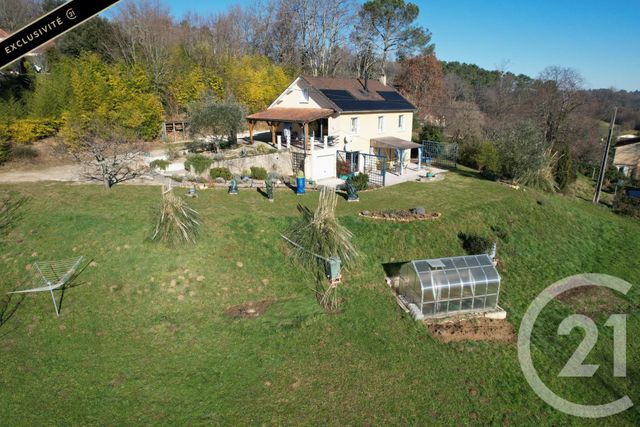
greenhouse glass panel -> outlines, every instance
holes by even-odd
[[[486,311],[495,310],[498,303],[501,278],[490,257],[484,254],[457,257],[421,260],[417,260],[407,263],[401,268],[400,287],[400,292],[410,304],[414,304],[424,316],[438,316],[455,314],[459,312]]]

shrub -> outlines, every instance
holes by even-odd
[[[211,165],[212,159],[206,156],[198,154],[195,154],[188,157],[184,164],[185,169],[190,171],[192,167],[196,174],[200,174],[204,173]]]
[[[184,181],[184,177],[179,175],[172,175],[171,178],[173,181],[178,182],[180,183]]]
[[[624,190],[620,190],[616,195],[613,202],[613,211],[619,214],[636,218],[640,218],[640,199],[631,197],[626,194]]]
[[[575,182],[577,178],[577,175],[571,151],[567,143],[563,147],[558,153],[559,157],[556,163],[555,170],[554,169],[555,180],[560,191],[566,192],[571,184]]]
[[[268,174],[266,169],[262,167],[252,167],[250,168],[251,172],[251,178],[253,179],[260,180],[264,180],[266,179]]]
[[[11,149],[10,157],[14,159],[27,160],[32,160],[38,157],[39,154],[37,150],[31,146],[26,144],[14,144]]]
[[[545,139],[543,131],[533,121],[523,121],[506,128],[497,135],[496,145],[499,155],[499,162],[501,169],[501,175],[513,179],[520,184],[533,187],[547,191],[553,191],[556,186],[554,176],[554,165],[555,157],[552,153],[548,143]]]
[[[459,233],[458,237],[462,240],[463,247],[468,254],[471,255],[488,254],[491,250],[493,245],[493,241],[483,236],[473,234]]]
[[[420,132],[419,137],[421,141],[443,141],[444,137],[443,132],[443,128],[429,124],[424,124]]]
[[[355,189],[358,191],[366,190],[368,187],[369,180],[369,176],[367,174],[361,173],[360,174],[350,177],[352,183]]]
[[[175,246],[182,243],[196,243],[196,239],[200,225],[198,212],[193,209],[181,198],[175,195],[172,190],[166,191],[163,186],[163,193],[162,202],[159,208],[157,216],[158,217],[154,231],[151,237],[151,241],[159,241],[164,243],[169,246]]]
[[[10,160],[11,154],[11,143],[9,142],[0,142],[0,165],[4,163],[9,160]]]
[[[266,154],[272,151],[266,146],[264,145],[259,145],[256,149],[257,153],[260,154]]]
[[[179,152],[180,150],[174,145],[168,144],[166,147],[165,151],[165,155],[167,159],[167,160],[171,161],[176,160],[179,156]]]
[[[244,177],[250,177],[251,175],[251,171],[247,169],[245,169],[244,171],[243,169],[241,176]]]
[[[170,161],[160,159],[156,159],[150,163],[150,168],[155,169],[160,169],[164,171],[166,171],[167,167],[170,165]]]
[[[323,284],[326,279],[326,261],[317,257],[315,254],[327,258],[336,256],[340,258],[342,265],[345,269],[354,268],[359,255],[352,242],[352,233],[338,222],[335,213],[337,202],[337,195],[335,191],[327,187],[322,187],[320,191],[318,206],[315,212],[304,206],[298,205],[298,210],[301,214],[300,218],[292,224],[286,233],[288,239],[296,244],[291,246],[293,258],[303,267],[308,269],[318,277],[317,295],[321,305],[329,311],[335,311],[338,307],[340,302],[336,295],[337,287],[332,285],[325,289]]]
[[[499,155],[495,146],[492,142],[486,141],[477,145],[477,150],[474,157],[474,162],[479,170],[486,176],[492,177],[499,174]]]
[[[225,180],[230,180],[232,179],[232,175],[229,169],[225,167],[223,168],[212,168],[209,173],[211,178],[215,180],[217,178],[222,178]]]
[[[0,125],[0,139],[19,144],[25,144],[56,135],[62,124],[61,120],[45,119],[19,119],[8,125]]]

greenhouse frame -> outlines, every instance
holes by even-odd
[[[414,260],[403,265],[400,270],[399,293],[410,304],[415,305],[420,317],[436,317],[454,315],[458,313],[491,311],[497,309],[500,289],[501,278],[488,254],[421,260]]]

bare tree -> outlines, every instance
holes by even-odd
[[[107,190],[119,183],[125,182],[139,177],[149,171],[143,161],[143,156],[145,145],[133,138],[128,137],[124,131],[112,128],[108,129],[104,126],[99,126],[88,132],[68,149],[78,163],[82,164],[82,176],[87,180],[102,182]]]
[[[352,25],[355,19],[356,4],[352,1],[336,0],[328,0],[321,2],[310,0],[295,0],[289,3],[293,11],[295,20],[300,26],[300,41],[302,48],[302,63],[305,70],[315,76],[334,76],[338,64],[343,59],[338,50],[346,44],[349,34],[348,30]]]
[[[552,147],[561,139],[565,138],[565,126],[570,115],[586,101],[583,89],[584,80],[575,69],[552,66],[544,69],[538,78],[538,85],[534,100],[537,106],[545,132],[545,138]]]
[[[148,73],[153,86],[160,90],[164,89],[169,70],[171,49],[176,41],[177,30],[175,31],[173,19],[168,8],[157,0],[136,0],[123,3],[114,17],[115,29],[115,36],[114,57],[122,57],[129,65],[143,64]]]
[[[39,2],[35,0],[2,0],[0,3],[0,28],[10,32],[16,31],[38,16],[42,11],[42,9]]]

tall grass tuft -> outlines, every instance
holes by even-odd
[[[171,189],[166,190],[163,186],[162,202],[158,210],[157,221],[151,240],[161,242],[171,247],[186,243],[195,244],[200,225],[199,215],[197,211],[193,209],[181,198],[175,195]]]
[[[292,254],[294,259],[304,267],[315,273],[318,278],[317,292],[320,303],[326,309],[334,311],[338,308],[337,287],[334,283],[326,287],[327,280],[325,275],[326,263],[324,259],[337,256],[341,259],[342,265],[345,269],[353,269],[359,255],[351,241],[353,234],[338,222],[335,215],[335,211],[337,203],[337,193],[332,189],[323,186],[320,191],[318,207],[314,213],[307,207],[298,205],[298,210],[301,214],[301,218],[292,224],[285,235],[299,246],[292,246]]]

